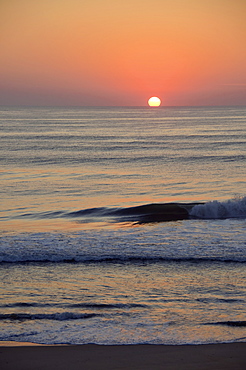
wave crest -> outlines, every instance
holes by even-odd
[[[238,218],[246,218],[246,196],[241,198],[239,197],[226,201],[222,202],[216,201],[212,201],[204,204],[200,204],[196,205],[191,209],[189,213],[191,217],[195,218],[204,219],[215,219]]]

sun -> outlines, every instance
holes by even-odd
[[[161,100],[157,97],[151,97],[148,101],[148,105],[152,107],[157,107],[161,105]]]

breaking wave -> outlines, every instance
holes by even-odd
[[[151,223],[183,220],[192,218],[203,219],[215,219],[238,218],[246,218],[246,197],[238,198],[240,197],[221,202],[216,200],[205,203],[198,202],[192,203],[158,203],[146,204],[138,206],[122,208],[97,207],[68,212],[64,211],[52,211],[21,214],[15,216],[15,218],[40,219],[69,218],[77,219],[80,222],[92,222],[100,220],[106,220],[112,222],[129,222],[137,224]]]
[[[204,204],[197,204],[190,210],[189,215],[195,218],[202,219],[215,219],[238,218],[246,218],[246,197],[241,198],[235,198],[231,200],[220,202],[215,200]]]
[[[246,263],[245,246],[245,233],[243,220],[246,216],[246,197],[233,199],[225,202],[214,201],[202,204],[184,203],[149,204],[140,206],[116,209],[100,208],[83,210],[70,213],[70,217],[77,217],[81,223],[81,217],[86,217],[100,213],[100,217],[112,215],[120,221],[131,220],[132,224],[153,223],[170,220],[185,220],[180,223],[174,222],[159,224],[154,227],[130,227],[122,228],[81,231],[73,233],[26,233],[15,235],[7,235],[3,233],[0,239],[0,263],[128,263],[159,263],[172,262],[183,263],[218,262],[229,263],[233,262]],[[202,219],[214,219],[213,223]]]

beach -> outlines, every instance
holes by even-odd
[[[116,370],[124,369],[145,370],[143,369],[188,370],[206,369],[215,370],[242,370],[246,364],[246,343],[213,344],[203,345],[189,345],[177,346],[155,345],[104,346],[94,345],[44,346],[27,345],[20,343],[16,346],[8,342],[8,346],[1,346],[0,351],[0,362],[2,370],[26,370],[33,369],[38,370],[44,369],[48,370],[55,369],[63,370],[68,369],[74,370],[81,369],[91,370],[98,369]]]

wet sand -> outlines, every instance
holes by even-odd
[[[1,370],[38,370],[42,369],[49,370],[76,370],[80,369],[92,370],[97,369],[104,370],[118,370],[122,369],[143,370],[153,370],[157,369],[172,370],[202,370],[206,369],[213,370],[241,370],[246,368],[246,343],[215,344],[207,345],[187,345],[179,346],[157,345],[139,345],[111,346],[89,345],[74,345],[64,346],[58,345],[54,346],[30,345],[30,343],[22,343],[2,342],[0,345],[0,366]]]

